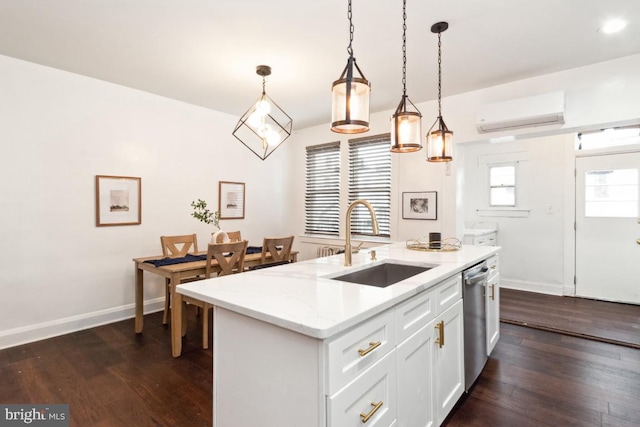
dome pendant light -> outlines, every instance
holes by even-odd
[[[348,2],[348,14],[350,34],[350,41],[347,50],[349,54],[348,62],[339,79],[333,82],[332,87],[332,119],[331,130],[335,132],[347,134],[362,133],[369,130],[369,109],[370,85],[359,68],[353,55],[352,43],[353,41],[354,27],[352,23],[352,4],[350,0]],[[354,66],[359,75],[354,77]]]
[[[403,94],[399,104],[391,119],[391,151],[397,153],[405,153],[418,151],[422,149],[421,138],[421,113],[409,99],[406,93],[406,8],[406,0],[403,0],[403,65],[402,74]]]
[[[448,22],[438,22],[431,27],[431,33],[438,33],[438,117],[430,129],[427,135],[427,160],[430,162],[448,162],[452,161],[453,139],[453,132],[448,129],[442,117],[441,98],[441,33],[448,29]]]
[[[262,94],[239,120],[232,134],[263,161],[290,136],[292,131],[292,120],[271,98],[266,95],[265,87],[266,77],[271,74],[271,67],[264,65],[258,65],[255,72],[262,77]]]

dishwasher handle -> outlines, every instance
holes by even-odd
[[[465,276],[464,281],[466,285],[473,285],[486,280],[488,276],[489,272],[489,268],[485,266],[485,267],[481,268],[477,274],[476,274]]]

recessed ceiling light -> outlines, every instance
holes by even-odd
[[[602,29],[603,33],[608,34],[612,34],[620,31],[625,28],[626,24],[626,21],[619,19],[611,19],[605,23],[601,29]]]

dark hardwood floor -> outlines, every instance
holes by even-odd
[[[469,394],[463,397],[445,424],[449,427],[465,426],[472,427],[503,426],[507,427],[550,426],[640,426],[640,350],[509,324],[501,324],[501,338],[481,375]]]
[[[182,357],[175,359],[171,356],[169,329],[162,326],[162,312],[146,315],[144,333],[135,335],[132,319],[0,351],[0,403],[66,403],[70,405],[71,426],[212,426],[212,350],[201,350],[200,328],[192,310],[189,314],[188,335],[184,340]]]
[[[515,324],[613,343],[640,349],[640,305],[627,304],[599,301],[585,298],[565,297],[502,288],[500,297],[501,321],[507,323]]]
[[[200,349],[199,325],[192,310],[189,314],[189,335],[184,339],[183,355],[178,359],[171,358],[169,330],[161,325],[161,312],[145,316],[145,331],[141,336],[134,333],[132,319],[0,351],[0,403],[70,403],[71,426],[212,426],[212,351]],[[492,356],[471,392],[462,398],[446,422],[446,426],[506,426],[640,426],[640,350],[509,324],[501,324],[501,338]]]

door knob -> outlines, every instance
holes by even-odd
[[[636,242],[639,246],[640,245],[640,238],[636,240]]]

